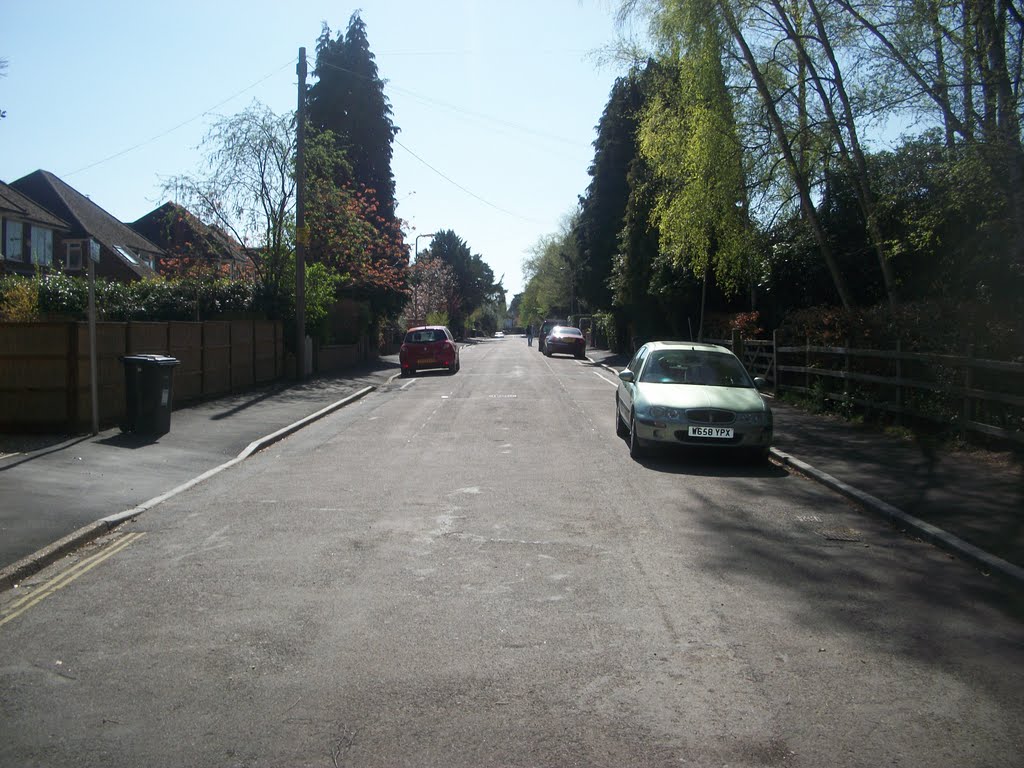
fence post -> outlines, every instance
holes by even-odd
[[[777,330],[773,330],[772,337],[773,348],[772,349],[772,360],[773,388],[775,396],[778,397],[781,391],[781,375],[778,366],[778,345]]]
[[[811,385],[810,378],[810,340],[808,335],[805,339],[805,386],[806,394],[810,394]]]
[[[733,329],[731,335],[731,341],[733,354],[737,356],[742,361],[744,361],[743,339],[740,330],[736,329]]]
[[[968,359],[965,365],[964,384],[964,394],[962,420],[960,433],[962,440],[967,440],[969,423],[973,420],[972,405],[973,401],[971,397],[970,392],[973,386],[973,372],[974,344],[969,344],[967,348],[966,355]]]
[[[903,426],[903,420],[902,371],[902,341],[897,338],[896,345],[896,359],[895,363],[896,387],[895,397],[896,415],[896,420],[897,426]]]
[[[847,338],[844,345],[844,369],[843,390],[844,406],[851,395],[849,387],[850,387],[850,352],[851,340]]]

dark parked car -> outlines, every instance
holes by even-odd
[[[586,350],[586,341],[580,329],[575,327],[567,326],[555,326],[549,333],[544,342],[544,351],[547,356],[558,353],[563,354],[571,354],[578,359],[584,358]]]
[[[562,323],[558,320],[549,319],[543,321],[540,330],[537,335],[538,343],[538,349],[541,353],[545,353],[545,344],[547,336],[550,334],[551,330]]]
[[[413,376],[418,369],[445,368],[453,374],[460,369],[459,349],[449,329],[444,326],[425,326],[410,329],[405,337],[399,353],[402,376]]]

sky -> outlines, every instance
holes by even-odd
[[[297,51],[305,46],[312,73],[317,39],[325,22],[335,36],[346,29],[352,11],[360,10],[398,132],[392,164],[398,207],[412,252],[418,235],[451,229],[501,277],[509,300],[524,287],[522,264],[542,237],[557,233],[587,187],[596,127],[622,65],[600,64],[599,52],[615,42],[614,3],[609,0],[363,0],[358,4],[270,0],[177,0],[173,3],[102,0],[1,0],[0,5],[0,58],[8,61],[0,86],[0,181],[11,182],[38,169],[49,170],[123,222],[132,222],[166,201],[160,190],[168,178],[200,171],[200,144],[215,118],[237,114],[258,101],[281,115],[297,108]],[[419,250],[429,246],[429,237],[418,238]]]

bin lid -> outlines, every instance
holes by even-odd
[[[179,360],[173,357],[160,354],[141,354],[137,355],[125,355],[120,358],[123,362],[127,362],[150,365],[169,366],[173,366],[179,364]]]

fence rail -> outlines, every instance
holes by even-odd
[[[875,412],[892,414],[899,424],[906,418],[954,425],[963,438],[976,433],[1024,446],[1024,363],[975,357],[970,350],[964,356],[906,351],[898,343],[895,349],[873,349],[811,345],[779,345],[775,336],[770,340],[748,340],[734,334],[733,339],[713,341],[731,348],[744,363],[751,374],[765,378],[776,394],[789,391],[858,408],[864,414]]]

